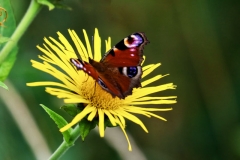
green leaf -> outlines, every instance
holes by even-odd
[[[119,125],[113,126],[109,119],[105,118],[107,119],[104,121],[105,130],[106,128],[107,127],[117,127]]]
[[[42,104],[40,104],[43,108],[48,114],[51,118],[57,125],[59,129],[63,127],[68,124],[66,120],[63,117],[51,110],[47,107]],[[65,141],[68,143],[70,142],[70,134],[72,130],[72,128],[71,128],[66,131],[62,133]]]
[[[10,38],[8,37],[4,37],[0,35],[0,44],[4,43],[10,40]]]
[[[0,87],[1,87],[8,90],[8,88],[6,84],[4,84],[1,80],[0,82]]]
[[[1,37],[11,37],[11,36],[15,30],[16,28],[16,23],[13,10],[12,11],[12,7],[10,1],[11,0],[0,0],[1,7],[5,10],[6,10],[7,14],[7,18],[5,22],[2,24],[5,26],[0,26],[0,33]],[[5,17],[5,12],[2,12],[2,15],[0,20],[2,23],[3,19],[2,17]],[[0,50],[2,50],[3,46],[4,45],[0,44]]]
[[[6,10],[7,14],[7,18],[3,25],[5,26],[0,26],[0,41],[1,41],[0,45],[0,49],[1,51],[4,46],[3,42],[9,41],[12,40],[7,38],[7,37],[11,37],[16,28],[16,23],[10,0],[0,0],[1,7],[5,10],[4,12],[2,12],[2,16],[0,17],[5,17],[5,13]],[[0,81],[4,81],[8,75],[10,71],[13,66],[16,59],[16,55],[18,51],[18,47],[16,46],[9,54],[6,58],[4,62],[0,64]],[[2,18],[1,21],[2,23]]]
[[[79,122],[80,135],[83,141],[84,141],[85,137],[88,135],[91,130],[95,128],[98,122],[97,120],[89,121],[85,118],[83,119]]]
[[[18,51],[18,48],[16,47],[14,47],[10,54],[6,57],[5,61],[1,64],[0,65],[0,81],[4,81],[7,77],[11,70],[13,66],[15,61],[16,61],[16,55]]]
[[[66,104],[61,107],[59,108],[61,109],[68,113],[70,116],[75,117],[79,112],[80,114],[81,109],[80,111],[79,107],[76,106],[76,104]]]

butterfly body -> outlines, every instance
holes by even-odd
[[[141,87],[141,82],[140,82],[142,74],[142,70],[141,63],[143,59],[143,48],[148,42],[146,36],[142,33],[138,32],[130,35],[118,43],[104,55],[102,59],[98,62],[94,60],[89,58],[89,63],[78,59],[69,59],[78,70],[82,70],[94,79],[102,88],[108,92],[114,97],[116,96],[123,99],[127,96],[132,94],[133,88]]]

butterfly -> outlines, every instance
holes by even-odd
[[[138,32],[130,35],[125,38],[118,43],[104,55],[102,59],[98,62],[90,58],[88,63],[82,60],[78,59],[71,58],[70,61],[76,68],[78,70],[82,70],[94,79],[99,85],[104,90],[110,93],[114,97],[118,97],[123,100],[127,96],[132,94],[133,88],[141,87],[141,82],[140,82],[142,74],[142,69],[141,64],[143,60],[143,50],[145,45],[149,42],[146,37],[144,33]]]

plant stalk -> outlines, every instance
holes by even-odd
[[[71,144],[69,144],[64,140],[54,153],[53,153],[49,159],[50,160],[56,160],[60,158],[69,148],[73,146],[74,142],[79,138],[80,134],[79,125],[77,125],[72,131],[70,134],[71,136]]]

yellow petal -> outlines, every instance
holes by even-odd
[[[178,97],[176,96],[172,96],[158,97],[150,97],[144,96],[146,97],[142,97],[134,100],[132,101],[142,101],[153,100],[157,100],[170,99],[175,99]]]
[[[124,106],[123,108],[128,111],[132,111],[130,112],[135,111],[141,110],[140,111],[142,110],[145,111],[169,111],[173,109],[171,108],[146,108],[142,107],[130,106]]]
[[[98,110],[95,108],[96,109],[92,111],[89,115],[87,119],[90,121],[92,121],[94,117],[95,117]]]
[[[120,115],[134,122],[135,123],[140,125],[144,131],[148,133],[148,130],[147,129],[140,119],[133,115],[128,113],[128,112],[121,110],[123,109],[118,109],[116,112]]]
[[[176,100],[153,100],[155,101],[151,100],[153,101],[138,102],[133,102],[130,104],[134,105],[138,105],[153,104],[171,104],[176,103]]]
[[[84,36],[87,47],[88,52],[87,50],[88,54],[88,55],[92,60],[93,58],[90,42],[88,36],[85,29],[83,29]]]
[[[142,77],[143,78],[149,74],[158,67],[160,66],[160,63],[158,63],[156,64],[151,67],[147,69],[143,72]]]
[[[62,128],[61,127],[60,132],[63,132],[67,130],[80,121],[88,114],[94,110],[96,108],[92,107],[90,107],[89,105],[85,107],[84,110],[74,117],[74,119],[68,124]]]
[[[46,82],[32,82],[25,84],[28,86],[56,86],[68,89],[69,88],[65,85],[60,83],[48,81],[44,81]]]
[[[119,124],[119,125],[123,132],[125,136],[128,143],[128,150],[131,151],[132,151],[132,149],[129,139],[125,130],[125,128],[121,123],[117,117],[115,117],[117,124]]]
[[[123,127],[125,128],[125,126],[126,126],[124,117],[120,115],[117,115]]]
[[[99,29],[95,28],[94,39],[94,60],[96,61],[100,61],[101,59],[101,38],[99,36],[98,30]]]
[[[63,43],[61,44],[64,44],[66,51],[67,49],[70,53],[69,54],[69,56],[73,58],[77,58],[76,54],[75,54],[74,50],[71,45],[65,37],[59,32],[57,32],[57,33],[59,37],[58,36],[59,40]]]
[[[154,117],[164,121],[168,121],[166,119],[153,113],[149,112],[148,113],[148,114]]]
[[[169,89],[175,89],[176,87],[177,86],[173,85],[173,83],[170,83],[166,84],[153,87],[146,87],[138,89],[138,91],[135,91],[133,95],[127,97],[125,102],[130,101],[134,99],[138,98],[154,93]]]
[[[146,113],[146,111],[142,110],[141,110],[127,109],[125,106],[124,110],[127,112],[135,113],[136,114],[140,114],[146,116],[150,118],[151,116]]]
[[[76,48],[77,48],[79,54],[82,59],[83,60],[87,62],[88,62],[88,55],[86,49],[82,43],[80,39],[77,35],[74,30],[70,30],[70,29],[68,30],[71,37],[74,43]]]
[[[104,113],[102,109],[98,109],[99,121],[99,129],[100,137],[104,137]]]
[[[38,58],[43,60],[44,61],[48,62],[52,64],[55,64],[56,66],[56,62],[46,56],[42,55],[43,56],[38,55]]]
[[[46,64],[42,64],[38,62],[33,62],[33,67],[34,67],[45,72],[50,74],[61,81],[66,85],[67,85],[69,89],[75,91],[76,86],[74,85],[75,81],[74,81],[69,77],[64,74],[50,65],[46,62],[44,63]]]
[[[58,42],[54,39],[50,37],[50,39],[58,46],[56,46],[49,42],[48,43],[50,46],[54,51],[54,52],[58,54],[58,57],[53,54],[52,55],[56,60],[55,59],[55,63],[57,59],[57,65],[63,69],[67,74],[68,72],[68,71],[72,69],[73,71],[73,68],[71,64],[70,63],[70,58],[77,58],[77,56],[76,55],[72,57],[72,51],[66,50],[64,46],[60,43]],[[69,74],[70,76],[72,75],[70,74]],[[61,63],[63,62],[64,64]]]
[[[66,58],[66,55],[60,50],[55,46],[51,44],[52,43],[47,40],[44,41],[56,52],[63,58],[61,59],[59,59],[59,57],[52,53],[50,49],[45,45],[44,45],[47,50],[43,49],[44,48],[38,47],[38,48],[45,53],[48,57],[54,61],[55,61],[55,64],[59,66],[62,69],[70,76],[73,74],[71,73],[76,73],[75,69],[71,66],[69,60],[71,58]],[[34,64],[36,63],[33,63],[37,61],[30,61]],[[46,62],[44,62],[44,64],[49,64]],[[53,66],[52,68],[54,68]]]
[[[144,71],[154,66],[156,64],[151,64],[143,66],[142,67],[142,71]]]
[[[115,121],[115,119],[111,113],[107,110],[105,110],[105,113],[108,117],[112,125],[115,126],[117,125]]]
[[[80,97],[76,98],[72,98],[72,97],[68,99],[66,98],[64,99],[64,103],[87,103],[85,104],[91,103],[89,101],[83,98],[78,98]]]
[[[111,48],[111,37],[108,37],[108,40],[105,40],[106,48],[106,52],[108,52]]]
[[[149,84],[156,81],[165,76],[167,75],[162,76],[164,75],[158,75],[142,82],[141,85],[142,83],[142,87],[144,87]]]
[[[147,56],[143,55],[143,59],[141,65],[143,66],[144,63],[146,59],[146,57]]]

